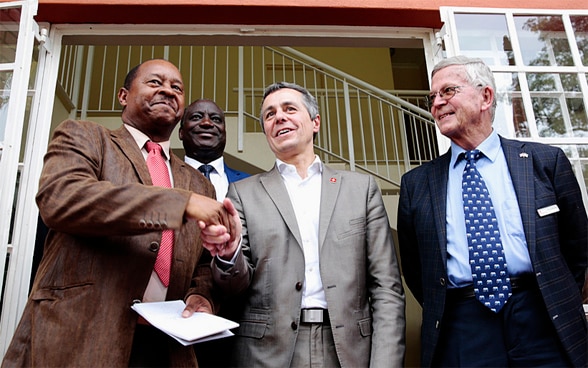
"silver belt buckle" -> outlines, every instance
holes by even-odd
[[[323,318],[324,314],[322,309],[302,309],[301,312],[301,322],[306,323],[323,323]]]

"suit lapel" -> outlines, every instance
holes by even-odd
[[[173,178],[174,188],[189,189],[190,185],[191,176],[188,171],[185,162],[180,159],[172,153],[170,155],[170,162]]]
[[[268,172],[260,176],[260,181],[271,199],[273,201],[285,222],[288,227],[300,246],[302,247],[302,243],[296,218],[288,193],[282,178],[275,165],[274,168]]]
[[[319,249],[321,249],[327,234],[328,227],[330,223],[341,185],[341,174],[324,165],[323,164],[322,182],[319,219]]]
[[[534,255],[535,240],[534,236],[535,232],[535,206],[534,202],[535,194],[533,167],[533,159],[532,152],[525,151],[525,143],[520,141],[510,140],[500,137],[502,147],[507,163],[509,171],[517,198],[529,251]]]
[[[431,175],[427,175],[429,182],[429,190],[431,194],[432,210],[438,237],[439,250],[442,258],[443,264],[446,268],[447,262],[447,229],[446,225],[447,211],[447,196],[448,174],[448,170],[451,158],[451,149],[447,153],[440,157],[440,159],[432,162],[433,164],[431,168],[432,172]]]
[[[145,159],[140,149],[130,133],[123,125],[120,128],[111,132],[112,141],[120,148],[123,153],[129,160],[132,163],[139,178],[140,183],[147,185],[152,185],[151,177],[148,170]]]

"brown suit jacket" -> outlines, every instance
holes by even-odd
[[[141,300],[153,269],[163,228],[175,229],[175,241],[170,283],[167,294],[167,300],[182,299],[193,293],[202,294],[210,300],[211,278],[208,253],[203,255],[197,223],[184,220],[184,211],[192,191],[214,198],[214,189],[203,176],[172,154],[171,162],[174,184],[174,190],[153,187],[146,163],[136,142],[124,127],[111,131],[95,123],[67,120],[57,128],[46,155],[37,200],[41,216],[50,229],[45,246],[45,252],[22,317],[3,362],[3,366],[97,366],[120,367],[128,365],[137,317],[130,305]],[[170,354],[172,366],[196,366],[193,349],[172,341],[162,352]]]

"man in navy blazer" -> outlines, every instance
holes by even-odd
[[[223,154],[226,144],[226,127],[224,111],[212,100],[204,99],[198,99],[186,108],[179,128],[179,138],[182,142],[186,154],[184,159],[186,163],[199,170],[202,165],[212,165],[212,170],[209,175],[209,179],[215,187],[218,201],[222,202],[228,190],[228,184],[251,176],[247,173],[230,168],[224,162]]]
[[[406,283],[423,308],[421,336],[421,366],[488,366],[497,367],[518,366],[585,367],[587,362],[587,325],[582,308],[581,291],[587,267],[588,221],[578,183],[569,161],[561,149],[543,144],[510,140],[499,136],[492,128],[496,104],[494,79],[491,70],[480,60],[460,56],[443,60],[433,70],[429,103],[440,132],[451,140],[451,148],[446,154],[405,174],[402,179],[398,215],[398,230],[401,261]],[[462,152],[476,149],[483,153],[476,165],[488,188],[497,218],[512,291],[503,308],[497,314],[484,306],[474,295],[464,220],[461,182],[465,163],[461,156]]]
[[[184,162],[198,170],[203,165],[211,165],[212,169],[208,178],[215,187],[217,200],[222,202],[228,190],[229,184],[250,176],[249,174],[231,168],[224,163],[223,155],[226,144],[226,125],[224,112],[214,101],[206,99],[198,99],[186,107],[179,131],[179,137],[183,144],[185,152]],[[232,339],[220,339],[194,345],[200,367],[222,367],[228,364],[226,351],[231,348]],[[234,319],[240,307],[239,300],[230,299],[219,295],[215,295],[220,304],[218,314],[225,318]]]

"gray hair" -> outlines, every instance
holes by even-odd
[[[311,120],[315,119],[319,113],[318,104],[315,98],[308,90],[303,87],[293,83],[283,82],[280,82],[269,85],[265,90],[261,104],[262,107],[266,98],[271,94],[281,89],[291,89],[297,91],[301,93],[303,98],[303,102],[310,116]],[[263,112],[260,107],[259,120],[263,129],[264,129],[263,118]]]
[[[444,59],[435,65],[431,75],[431,79],[440,70],[450,66],[463,66],[466,72],[465,77],[469,84],[474,87],[490,87],[496,94],[496,85],[494,76],[492,72],[482,59],[478,58],[471,58],[463,55],[459,55],[445,59]],[[492,121],[494,120],[495,112],[497,104],[496,95],[492,103],[491,113]]]

